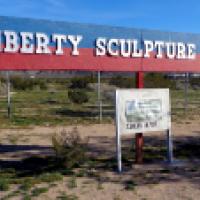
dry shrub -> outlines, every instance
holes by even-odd
[[[86,159],[87,158],[86,153],[88,141],[88,139],[83,139],[81,138],[79,133],[77,127],[76,127],[71,130],[72,131],[67,131],[63,129],[60,133],[54,134],[52,137],[52,141],[53,147],[55,151],[57,160],[58,160],[59,164],[60,165],[69,169],[80,166]]]

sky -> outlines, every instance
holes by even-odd
[[[160,30],[182,32],[187,32],[200,33],[200,0],[0,0],[0,16],[9,16],[24,17],[42,19],[48,19],[61,21],[76,22],[97,24],[129,27],[153,29]]]

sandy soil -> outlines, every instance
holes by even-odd
[[[189,158],[183,162],[176,162],[170,166],[162,162],[146,163],[139,165],[134,164],[119,175],[114,171],[107,169],[97,171],[101,178],[100,182],[97,178],[87,177],[77,178],[77,187],[73,189],[67,188],[67,183],[70,177],[66,177],[54,187],[50,188],[48,192],[35,199],[44,200],[42,199],[54,200],[60,193],[65,192],[68,194],[75,194],[82,200],[127,200],[136,199],[140,200],[144,199],[157,200],[175,200],[192,199],[196,200],[200,199],[200,155],[194,158]],[[20,160],[31,155],[46,154],[50,154],[53,152],[48,148],[41,148],[44,147],[49,147],[51,144],[51,138],[52,134],[59,132],[64,129],[66,130],[70,130],[75,126],[69,126],[65,127],[35,127],[24,129],[1,129],[0,132],[0,159],[1,161]],[[88,126],[78,125],[77,127],[82,137],[90,137],[89,144],[97,156],[113,156],[115,153],[115,129],[114,124],[97,124]],[[173,123],[172,129],[174,141],[178,143],[189,143],[194,141],[200,144],[200,120],[194,120],[192,121],[186,121],[179,124]],[[155,139],[158,143],[165,140],[165,134],[158,132],[160,133],[152,133],[144,134],[146,138],[151,138],[151,142]],[[136,184],[133,190],[126,190],[126,184],[132,179]],[[124,146],[131,146],[133,136],[124,137]],[[145,140],[145,145],[148,145],[149,139]],[[0,197],[4,194],[0,192]],[[12,198],[14,199],[21,199],[20,198]]]

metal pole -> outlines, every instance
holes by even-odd
[[[173,144],[172,140],[171,127],[169,127],[171,128],[167,130],[167,154],[168,162],[171,163],[173,162]]]
[[[188,89],[189,77],[189,73],[185,73],[185,77],[184,88],[184,109],[185,115],[188,109]]]
[[[11,72],[7,71],[7,110],[8,118],[11,118],[11,103],[10,88],[10,73]]]
[[[122,171],[122,163],[121,148],[121,143],[120,130],[120,126],[119,115],[118,104],[119,106],[117,99],[118,101],[117,95],[118,97],[118,92],[116,91],[115,99],[116,107],[115,105],[116,109],[116,154],[118,166],[118,172],[121,173]]]
[[[101,124],[102,120],[102,107],[101,92],[101,73],[102,72],[98,71],[98,96],[99,110],[99,121]]]
[[[141,164],[143,161],[143,146],[144,142],[143,133],[136,133],[135,138],[135,146],[136,150],[135,159],[137,164]],[[139,88],[143,88],[144,86],[144,73],[142,72],[137,72],[136,77],[136,87]]]

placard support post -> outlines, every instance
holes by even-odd
[[[167,154],[168,162],[171,163],[173,162],[173,145],[172,138],[171,129],[170,127],[167,131]]]
[[[116,90],[116,96],[115,94],[116,99],[115,97],[116,101],[115,100],[116,104],[116,154],[117,158],[118,172],[121,173],[122,171],[122,162],[121,147],[121,142],[120,129],[119,114],[118,105],[117,107],[118,103],[118,99],[117,97],[118,93]]]

